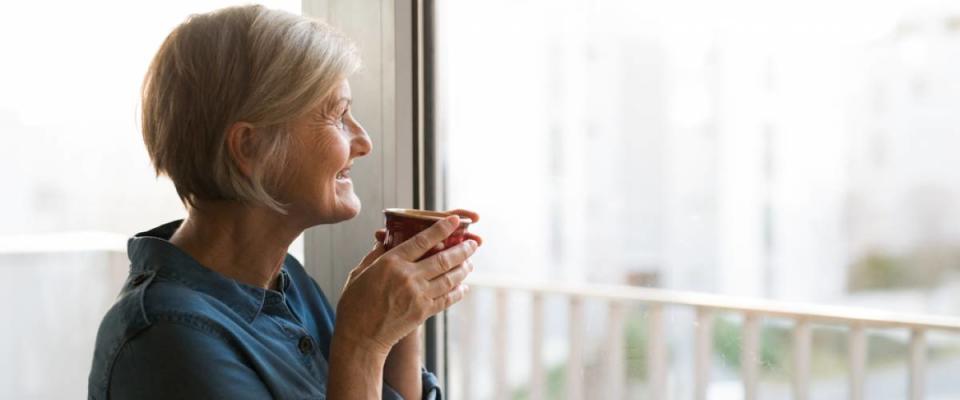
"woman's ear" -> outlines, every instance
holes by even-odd
[[[240,121],[232,124],[227,130],[225,139],[230,156],[235,164],[244,176],[251,177],[256,159],[255,133],[253,125],[249,123]]]

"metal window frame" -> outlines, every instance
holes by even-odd
[[[365,66],[350,79],[354,100],[353,113],[366,128],[374,145],[373,151],[366,157],[357,161],[352,170],[355,190],[363,203],[363,210],[357,218],[342,223],[311,228],[305,234],[304,245],[305,267],[334,305],[338,301],[341,288],[349,272],[372,246],[372,233],[383,224],[381,210],[388,207],[400,207],[437,209],[443,206],[440,175],[437,167],[434,108],[434,45],[433,0],[390,0],[368,1],[342,0],[302,0],[303,14],[323,19],[343,32],[357,43]],[[443,388],[447,388],[446,357],[446,312],[427,320],[424,331],[424,363],[426,368],[437,375]]]

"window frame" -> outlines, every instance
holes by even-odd
[[[334,306],[349,272],[370,249],[373,232],[384,224],[380,210],[391,207],[443,209],[442,190],[435,144],[434,103],[433,16],[434,4],[433,0],[384,0],[369,2],[346,0],[302,0],[303,15],[320,18],[342,31],[358,44],[364,66],[350,79],[354,100],[352,112],[366,128],[374,144],[372,152],[356,163],[352,170],[355,190],[363,205],[363,211],[354,220],[311,228],[304,235],[304,265],[307,271],[318,283]],[[446,312],[428,320],[424,326],[424,366],[438,376],[443,389],[447,388],[446,357]]]

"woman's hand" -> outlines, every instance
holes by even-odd
[[[387,252],[379,241],[372,250],[351,273],[338,305],[335,333],[341,344],[348,344],[385,357],[395,343],[418,327],[427,318],[451,306],[463,298],[466,289],[461,283],[474,268],[467,260],[475,251],[479,244],[477,239],[471,238],[456,246],[449,248],[419,262],[415,261],[451,234],[458,227],[458,218],[448,217]]]

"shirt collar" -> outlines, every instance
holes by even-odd
[[[131,264],[131,275],[152,274],[176,281],[189,287],[218,299],[242,316],[249,322],[253,321],[262,309],[269,292],[276,292],[236,281],[202,265],[188,254],[168,241],[184,220],[176,220],[138,234],[128,240],[128,254]],[[281,268],[280,297],[288,286],[290,281],[285,262]]]

